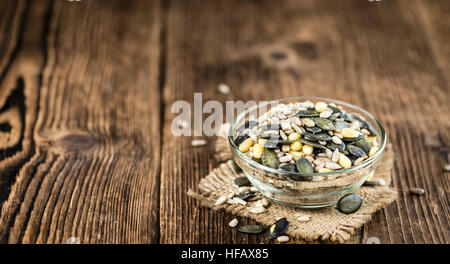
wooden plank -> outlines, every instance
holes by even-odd
[[[255,237],[238,234],[226,226],[232,216],[199,208],[195,201],[186,196],[187,188],[194,188],[199,180],[217,165],[213,158],[213,146],[192,149],[189,137],[174,138],[170,131],[171,120],[177,115],[170,113],[172,102],[184,99],[192,104],[194,92],[202,92],[204,101],[213,99],[221,101],[236,99],[249,100],[263,100],[288,96],[311,95],[330,97],[347,101],[362,106],[375,114],[386,126],[390,140],[394,144],[397,157],[394,173],[394,186],[400,190],[399,201],[374,216],[374,220],[365,226],[362,234],[356,234],[349,243],[365,242],[369,237],[378,237],[382,243],[448,243],[448,177],[444,176],[439,154],[424,146],[423,139],[431,131],[448,140],[448,118],[441,113],[448,113],[449,105],[446,98],[448,84],[436,73],[436,61],[432,58],[429,43],[422,36],[421,22],[415,20],[409,9],[403,10],[400,1],[367,2],[361,1],[332,2],[328,1],[285,1],[275,4],[269,1],[231,1],[221,2],[189,1],[172,1],[169,7],[167,26],[167,53],[166,82],[164,88],[164,114],[161,186],[161,243],[269,243],[265,237]],[[424,197],[414,197],[403,191],[416,186],[425,188],[428,194]],[[223,81],[232,87],[231,95],[220,95],[215,86]],[[286,59],[276,59],[273,52],[286,54]],[[252,222],[241,218],[244,223]]]
[[[20,139],[7,149],[2,148],[0,164],[1,190],[0,241],[12,243],[65,243],[69,237],[78,237],[81,243],[153,243],[159,240],[160,97],[159,84],[160,1],[104,1],[75,2],[61,1],[2,1],[0,12],[10,12],[13,19],[1,19],[0,28],[11,28],[10,37],[0,37],[0,46],[9,47],[7,54],[1,54],[0,115],[9,115],[9,124],[19,124],[23,127]],[[19,114],[13,114],[12,109],[19,109]],[[11,58],[7,65],[2,62]]]

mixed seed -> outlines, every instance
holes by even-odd
[[[376,131],[372,124],[356,113],[347,113],[342,106],[331,103],[320,102],[314,103],[307,101],[298,103],[280,104],[265,113],[258,118],[247,121],[236,130],[238,134],[234,140],[240,151],[255,161],[271,168],[290,172],[313,173],[324,173],[348,168],[360,164],[379,150],[379,144]],[[293,176],[293,180],[300,180]]]

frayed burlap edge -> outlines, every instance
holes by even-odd
[[[386,186],[369,187],[362,187],[357,192],[364,197],[363,205],[356,213],[348,215],[342,214],[332,207],[325,208],[318,210],[306,210],[285,206],[278,203],[272,202],[265,212],[261,214],[250,213],[250,210],[255,202],[250,202],[245,206],[233,204],[226,204],[219,206],[215,206],[216,200],[223,195],[227,195],[238,190],[233,183],[234,178],[244,175],[235,173],[231,160],[226,161],[200,181],[197,192],[189,190],[188,195],[199,200],[201,205],[217,210],[222,209],[233,214],[254,219],[261,224],[268,226],[281,217],[286,217],[290,223],[287,233],[292,238],[292,242],[298,241],[327,240],[334,242],[343,242],[351,237],[360,227],[371,219],[373,213],[383,208],[394,201],[397,196],[397,192],[389,186],[391,182],[391,174],[394,157],[392,148],[389,144],[384,155],[371,180],[375,180],[382,179],[386,182]],[[219,136],[216,145],[216,149],[217,153],[221,153],[220,160],[227,157],[231,158],[231,154],[229,150],[228,143],[225,137]],[[303,215],[311,215],[311,220],[307,222],[302,222],[297,219]]]

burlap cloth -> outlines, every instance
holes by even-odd
[[[291,242],[296,242],[318,240],[329,240],[333,242],[342,242],[350,238],[353,233],[371,219],[372,214],[388,205],[396,199],[397,193],[393,188],[389,187],[391,183],[391,174],[394,158],[394,154],[390,143],[387,147],[384,155],[371,180],[376,180],[383,179],[387,185],[383,186],[369,187],[362,187],[357,192],[365,199],[360,209],[355,213],[347,215],[339,212],[333,207],[324,208],[317,210],[305,210],[282,205],[272,201],[270,205],[264,213],[260,214],[249,213],[253,203],[257,201],[250,202],[245,206],[237,204],[230,204],[226,203],[220,206],[215,206],[215,203],[218,198],[238,189],[234,186],[233,181],[236,177],[243,176],[243,173],[237,174],[233,169],[231,158],[231,153],[224,132],[217,138],[216,145],[216,158],[223,163],[212,171],[200,181],[197,191],[189,190],[187,194],[198,199],[201,205],[214,209],[214,210],[223,209],[230,213],[251,218],[263,225],[269,226],[275,222],[279,217],[286,217],[290,223],[287,233],[291,238]],[[297,219],[303,215],[310,215],[311,219],[307,222],[302,222]]]

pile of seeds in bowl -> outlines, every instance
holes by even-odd
[[[258,118],[251,119],[238,127],[235,142],[240,151],[255,161],[269,167],[290,172],[313,173],[324,173],[349,168],[357,165],[375,154],[379,149],[377,137],[377,132],[371,123],[365,120],[361,115],[354,113],[347,113],[342,106],[331,103],[320,102],[314,103],[307,101],[297,103],[279,104]]]

